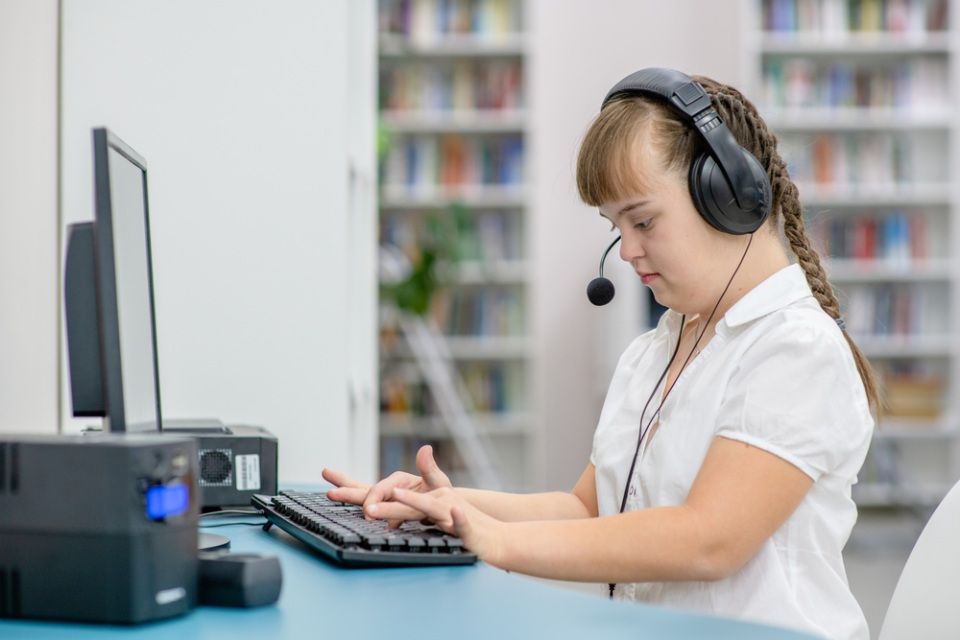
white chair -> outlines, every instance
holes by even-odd
[[[960,638],[960,483],[958,483],[947,494],[928,521],[907,560],[892,597],[879,636],[880,640]]]

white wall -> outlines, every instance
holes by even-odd
[[[0,432],[55,432],[58,424],[58,384],[57,325],[59,298],[57,253],[57,0],[0,0]]]
[[[194,2],[190,0],[63,0],[62,137],[63,217],[69,222],[93,217],[91,127],[105,125],[146,158],[148,165],[163,417],[210,417],[265,426],[280,438],[280,480],[315,481],[323,464],[353,469],[360,475],[373,475],[375,456],[375,392],[374,265],[373,152],[375,113],[374,21],[372,0]]]
[[[579,203],[574,175],[578,144],[609,88],[627,74],[648,66],[669,66],[739,85],[744,77],[741,61],[741,3],[686,0],[658,2],[567,0],[561,3],[548,0],[529,0],[530,44],[529,92],[531,105],[531,168],[533,172],[532,261],[535,265],[533,303],[533,333],[537,349],[536,396],[539,400],[546,487],[565,488],[572,486],[587,463],[595,424],[616,358],[635,333],[639,286],[634,273],[612,251],[604,272],[615,282],[618,294],[610,306],[595,308],[585,298],[586,285],[596,274],[601,253],[614,237],[595,211]]]

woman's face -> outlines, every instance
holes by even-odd
[[[650,288],[657,302],[681,313],[709,313],[734,271],[743,249],[742,238],[720,232],[711,227],[696,210],[689,193],[685,176],[661,169],[659,159],[649,152],[640,152],[636,169],[642,173],[638,183],[645,185],[639,192],[618,201],[600,205],[600,214],[610,220],[621,235],[620,257],[631,265],[644,284]],[[638,149],[649,149],[649,145],[639,144]]]

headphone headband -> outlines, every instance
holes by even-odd
[[[698,114],[712,106],[709,96],[701,86],[684,73],[672,69],[658,68],[648,68],[633,73],[621,80],[608,93],[601,104],[601,109],[614,99],[623,95],[642,93],[652,94],[666,99],[679,111],[694,120]]]
[[[694,163],[698,173],[691,172],[691,194],[702,215],[718,229],[732,233],[748,233],[756,230],[768,216],[771,202],[771,190],[766,173],[752,155],[740,146],[713,107],[709,96],[701,85],[680,71],[663,68],[647,68],[633,73],[618,82],[607,94],[600,109],[619,97],[639,94],[652,96],[666,101],[674,110],[683,115],[690,125],[699,132],[729,189],[734,202],[725,202],[727,195],[708,179],[702,185],[700,171],[704,166],[704,158],[698,158]],[[708,174],[712,165],[705,170]]]

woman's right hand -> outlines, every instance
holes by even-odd
[[[323,478],[337,487],[327,492],[329,499],[363,506],[365,515],[369,519],[387,519],[391,527],[397,527],[405,520],[420,520],[426,517],[424,513],[406,505],[393,501],[393,489],[398,488],[425,493],[444,487],[451,488],[452,484],[447,476],[439,467],[434,459],[431,445],[425,445],[418,450],[416,460],[419,476],[404,472],[397,471],[372,486],[367,484],[358,482],[340,472],[325,468],[322,472]]]

